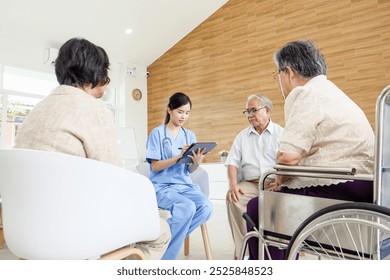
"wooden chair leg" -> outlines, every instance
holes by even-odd
[[[1,224],[0,227],[0,249],[3,249],[4,245],[4,237],[3,228]]]
[[[201,230],[203,241],[206,257],[207,260],[212,260],[210,243],[209,240],[208,232],[207,228],[206,223],[205,223],[200,226],[201,228]],[[185,238],[184,245],[184,255],[187,256],[189,255],[190,245],[190,236],[188,236]]]
[[[189,255],[190,245],[190,240],[189,236],[187,236],[184,241],[184,255],[187,256]]]
[[[145,259],[145,255],[143,253],[140,249],[128,246],[127,246],[125,247],[124,247],[101,256],[100,260],[119,260],[127,258],[125,257],[133,256],[133,258],[131,259],[138,260],[143,260]]]
[[[206,255],[206,259],[208,260],[212,260],[211,251],[211,249],[209,239],[207,227],[205,222],[204,224],[201,225],[201,229],[203,240]]]
[[[3,249],[4,243],[4,234],[3,229],[2,216],[2,212],[1,203],[0,206],[0,249]]]

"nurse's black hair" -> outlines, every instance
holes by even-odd
[[[173,110],[187,104],[190,104],[190,108],[192,108],[192,103],[189,97],[185,94],[181,92],[175,92],[169,99],[169,101],[167,105],[167,110],[165,119],[164,124],[166,125],[169,123],[170,119],[170,114],[168,113],[168,109]]]

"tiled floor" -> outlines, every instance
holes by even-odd
[[[216,260],[231,260],[233,256],[234,247],[227,218],[225,202],[224,200],[212,200],[214,211],[213,215],[207,224],[212,254],[212,258]],[[206,258],[200,228],[197,228],[190,236],[190,252],[188,256],[184,256],[183,250],[179,257],[180,260],[205,260]],[[5,249],[0,249],[0,260],[14,260],[18,258],[10,252],[5,245]]]

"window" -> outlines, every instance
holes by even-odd
[[[1,76],[0,91],[0,95],[1,99],[0,104],[0,148],[11,148],[14,144],[14,140],[20,125],[21,125],[28,114],[37,103],[50,93],[52,89],[59,85],[54,74],[28,70],[0,64],[1,69],[0,72]]]
[[[46,96],[50,94],[53,89],[58,86],[55,74],[24,69],[0,64],[0,148],[9,148],[13,147],[15,138],[19,128],[28,114],[34,107],[34,106]],[[106,92],[102,99],[115,116],[117,102],[116,89],[108,86]]]
[[[108,86],[107,85],[106,91],[102,98],[101,98],[102,100],[111,111],[113,114],[115,119],[116,113],[117,101],[116,90],[115,88]]]

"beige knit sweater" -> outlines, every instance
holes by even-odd
[[[35,107],[28,115],[26,119],[20,128],[16,137],[15,148],[24,148],[59,152],[92,159],[109,163],[120,166],[121,162],[118,145],[116,139],[116,133],[113,115],[104,103],[81,90],[71,86],[62,85],[54,89],[52,93],[39,103]]]

